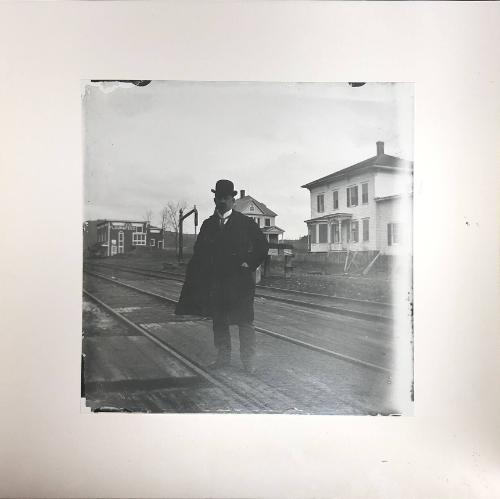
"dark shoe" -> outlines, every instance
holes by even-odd
[[[231,365],[231,359],[230,355],[226,354],[221,354],[219,353],[215,361],[207,366],[210,369],[218,369],[227,367]]]

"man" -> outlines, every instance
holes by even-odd
[[[213,215],[204,221],[194,247],[194,253],[186,271],[186,278],[175,313],[179,315],[189,314],[211,316],[213,320],[214,343],[217,350],[217,357],[211,367],[219,368],[231,365],[231,341],[229,325],[234,324],[239,325],[240,357],[246,371],[253,374],[255,370],[255,330],[253,325],[255,284],[253,272],[264,260],[268,251],[268,243],[258,226],[253,220],[238,212],[233,210],[235,192],[233,182],[226,180],[219,180],[212,191],[215,195],[214,200],[216,207]]]

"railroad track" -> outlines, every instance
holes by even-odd
[[[333,350],[316,345],[302,340],[261,327],[256,327],[255,330],[260,333],[279,340],[296,345],[311,351],[317,352],[342,361],[376,371],[388,374],[392,372],[389,368]],[[114,284],[157,299],[172,304],[176,304],[177,300],[152,291],[143,289],[133,285],[105,275],[87,270],[83,270],[86,274]],[[199,365],[197,369],[202,369]]]
[[[279,394],[271,397],[264,391],[255,389],[250,384],[240,382],[245,376],[234,372],[229,375],[222,371],[212,371],[208,370],[156,335],[149,331],[139,323],[131,320],[103,300],[87,290],[83,289],[84,295],[93,302],[102,310],[117,320],[125,324],[133,333],[144,337],[163,351],[166,356],[164,362],[180,364],[185,370],[182,377],[176,376],[166,380],[162,378],[156,382],[151,380],[140,380],[133,382],[126,380],[120,382],[86,383],[86,390],[91,385],[113,385],[113,390],[121,389],[126,390],[132,387],[140,390],[141,385],[146,385],[154,390],[157,383],[156,389],[168,387],[175,389],[183,387],[195,387],[207,389],[216,389],[223,394],[223,400],[230,401],[232,412],[247,413],[272,413],[279,412],[271,406],[271,401],[275,399],[281,400]],[[117,411],[130,412],[128,408],[117,408],[112,406],[96,407],[96,412],[113,412]],[[193,405],[193,401],[189,400],[184,402],[186,406]],[[148,293],[148,295],[158,298],[158,295]],[[158,407],[156,412],[162,412]],[[174,397],[179,398],[178,393]],[[235,383],[239,378],[239,383]]]
[[[337,314],[373,321],[377,321],[389,323],[393,321],[393,317],[392,308],[389,304],[359,300],[322,294],[291,290],[261,285],[256,285],[257,290],[255,296],[267,299]],[[93,267],[99,267],[111,270],[117,270],[158,279],[170,280],[180,282],[184,282],[184,275],[167,271],[157,271],[118,265],[98,264],[93,263]],[[348,304],[348,308],[344,307]],[[296,299],[300,297],[303,299]]]

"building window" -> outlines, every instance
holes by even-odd
[[[363,241],[369,241],[369,219],[363,219]]]
[[[347,187],[347,207],[356,206],[358,205],[358,186]]]
[[[271,225],[270,220],[270,218],[266,218],[265,221],[265,226],[268,227]]]
[[[328,225],[326,224],[319,224],[319,243],[327,243],[327,233]]]
[[[254,206],[252,205],[250,205],[250,211],[254,211]]]
[[[144,233],[135,232],[133,235],[132,244],[138,246],[146,246],[146,234]]]
[[[156,242],[155,241],[155,240],[156,239],[152,238],[150,240],[150,246],[154,247]]]
[[[118,253],[124,253],[124,233],[123,231],[119,231],[118,236]]]
[[[351,232],[352,240],[355,244],[356,243],[359,241],[359,222],[357,221],[352,221],[351,224]]]
[[[322,194],[317,196],[317,212],[319,213],[324,212],[324,195]]]
[[[313,225],[309,227],[309,232],[310,240],[311,244],[316,244],[316,225]]]
[[[334,223],[331,227],[331,239],[334,243],[338,243],[340,242],[339,233],[339,227],[338,223]]]
[[[333,191],[333,209],[337,209],[339,208],[338,195],[338,191]]]
[[[362,204],[367,204],[368,202],[368,183],[363,183],[362,186]]]
[[[387,224],[387,229],[388,245],[390,246],[395,244],[399,244],[400,240],[400,224],[398,223],[391,223]]]
[[[141,225],[142,226],[137,226],[135,227],[135,231],[138,233],[143,233],[143,226]]]

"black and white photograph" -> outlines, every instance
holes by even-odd
[[[0,1],[0,105],[2,121],[0,156],[1,256],[0,260],[1,350],[0,498],[194,498],[489,499],[500,497],[500,389],[500,195],[500,2],[252,1],[248,0],[28,2]]]
[[[413,187],[414,87],[413,83],[369,82],[314,83],[135,80],[82,80],[84,187],[81,398],[84,412],[348,415],[411,415],[413,411]]]

